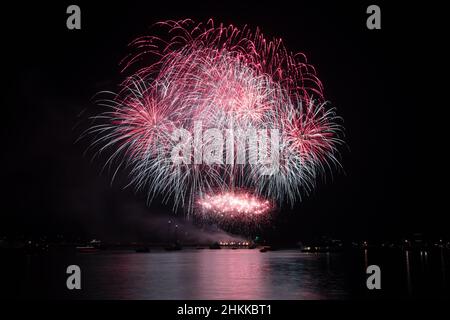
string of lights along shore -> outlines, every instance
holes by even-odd
[[[93,138],[91,146],[98,153],[109,152],[105,166],[114,166],[114,175],[120,169],[128,170],[131,185],[147,194],[149,202],[158,196],[174,210],[181,209],[188,215],[219,219],[223,222],[239,219],[257,220],[284,206],[291,206],[300,201],[313,190],[319,178],[340,167],[338,147],[344,143],[342,121],[325,97],[322,83],[304,54],[290,52],[282,39],[265,37],[259,28],[219,24],[212,20],[200,23],[187,19],[179,21],[167,21],[156,23],[151,30],[151,34],[140,37],[130,43],[130,53],[120,63],[124,77],[116,92],[101,92],[96,95],[97,104],[106,110],[94,117],[94,123],[84,134]]]

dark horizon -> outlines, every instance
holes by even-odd
[[[173,218],[171,203],[164,205],[159,198],[147,206],[145,194],[125,187],[128,182],[125,171],[111,184],[111,172],[101,172],[103,160],[92,159],[94,152],[87,152],[90,140],[76,141],[89,123],[88,116],[100,110],[91,99],[100,90],[114,90],[121,78],[119,62],[128,52],[127,44],[138,36],[148,34],[150,25],[161,20],[187,18],[204,21],[211,17],[217,22],[258,27],[268,36],[281,37],[290,50],[303,52],[315,67],[325,89],[325,96],[344,120],[346,146],[340,148],[343,169],[327,175],[312,193],[293,208],[281,209],[276,219],[264,232],[270,237],[287,242],[324,235],[344,239],[397,239],[416,233],[422,233],[430,237],[450,237],[450,230],[444,222],[445,213],[433,200],[433,188],[427,188],[428,171],[422,169],[427,156],[422,149],[428,143],[421,124],[430,83],[422,79],[421,69],[435,56],[432,50],[416,53],[418,42],[422,48],[431,41],[423,31],[423,23],[407,25],[410,9],[383,4],[383,30],[370,31],[365,28],[365,9],[370,2],[357,5],[318,2],[297,4],[297,7],[212,4],[206,5],[187,4],[175,6],[168,4],[131,3],[126,5],[79,2],[82,9],[82,30],[68,31],[65,25],[67,3],[27,5],[26,10],[14,5],[3,22],[16,32],[5,34],[4,40],[8,45],[6,68],[11,75],[5,88],[3,137],[2,178],[3,184],[0,236],[67,234],[123,239],[138,238],[166,227],[166,219]],[[182,220],[182,211],[176,217]]]

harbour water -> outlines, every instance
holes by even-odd
[[[128,250],[114,250],[83,254],[65,251],[34,255],[23,255],[8,259],[10,267],[3,275],[10,286],[9,296],[18,298],[57,299],[369,299],[423,297],[449,298],[449,262],[448,251],[440,250],[423,252],[398,250],[386,251],[355,250],[350,252],[332,253],[304,253],[298,250],[284,250],[263,252],[247,249],[198,250],[194,249],[184,249],[180,251],[167,251],[155,249],[147,253],[138,253]],[[368,290],[366,286],[366,266],[377,263],[381,269],[381,290]],[[66,267],[75,264],[81,268],[81,290],[67,290],[66,285]]]

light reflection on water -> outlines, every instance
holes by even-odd
[[[286,250],[263,252],[246,249],[198,250],[186,248],[181,251],[166,251],[155,249],[148,253],[137,253],[131,250],[102,251],[91,254],[76,253],[74,249],[56,249],[38,254],[25,254],[17,252],[4,253],[0,276],[0,293],[4,292],[13,297],[32,299],[341,299],[426,298],[450,298],[449,268],[450,264],[450,251],[442,248],[416,250],[390,249],[351,249],[338,253],[303,253],[298,250]],[[381,290],[368,290],[366,286],[366,265],[378,265],[381,270]],[[67,275],[66,268],[74,264],[81,267],[81,290],[68,290],[66,286]]]
[[[327,254],[308,254],[297,251],[280,251],[261,253],[257,250],[185,250],[177,252],[154,252],[146,254],[126,253],[106,253],[79,256],[79,263],[83,273],[84,290],[90,298],[111,299],[336,299],[345,298],[347,294],[342,272],[342,262],[339,255]]]

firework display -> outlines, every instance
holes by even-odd
[[[216,216],[220,219],[232,219],[243,215],[258,217],[286,204],[293,205],[313,189],[318,178],[328,170],[338,165],[337,146],[342,143],[340,119],[333,108],[328,108],[322,84],[304,55],[290,53],[280,39],[268,39],[259,31],[244,27],[217,25],[211,20],[198,24],[190,20],[160,22],[155,27],[164,35],[140,37],[130,44],[132,53],[122,61],[123,70],[127,75],[117,93],[101,93],[97,103],[109,109],[95,118],[97,122],[87,131],[94,139],[92,146],[101,152],[110,149],[112,153],[106,165],[116,164],[117,168],[128,168],[132,184],[139,190],[145,190],[149,200],[157,196],[173,201],[173,209],[181,208],[189,214]]]
[[[243,194],[227,192],[212,196],[208,195],[198,201],[201,207],[208,212],[213,212],[221,216],[228,215],[232,216],[236,214],[238,215],[242,214],[249,215],[259,215],[264,214],[270,210],[271,206],[269,201],[267,200],[262,201],[256,197],[245,193]]]

